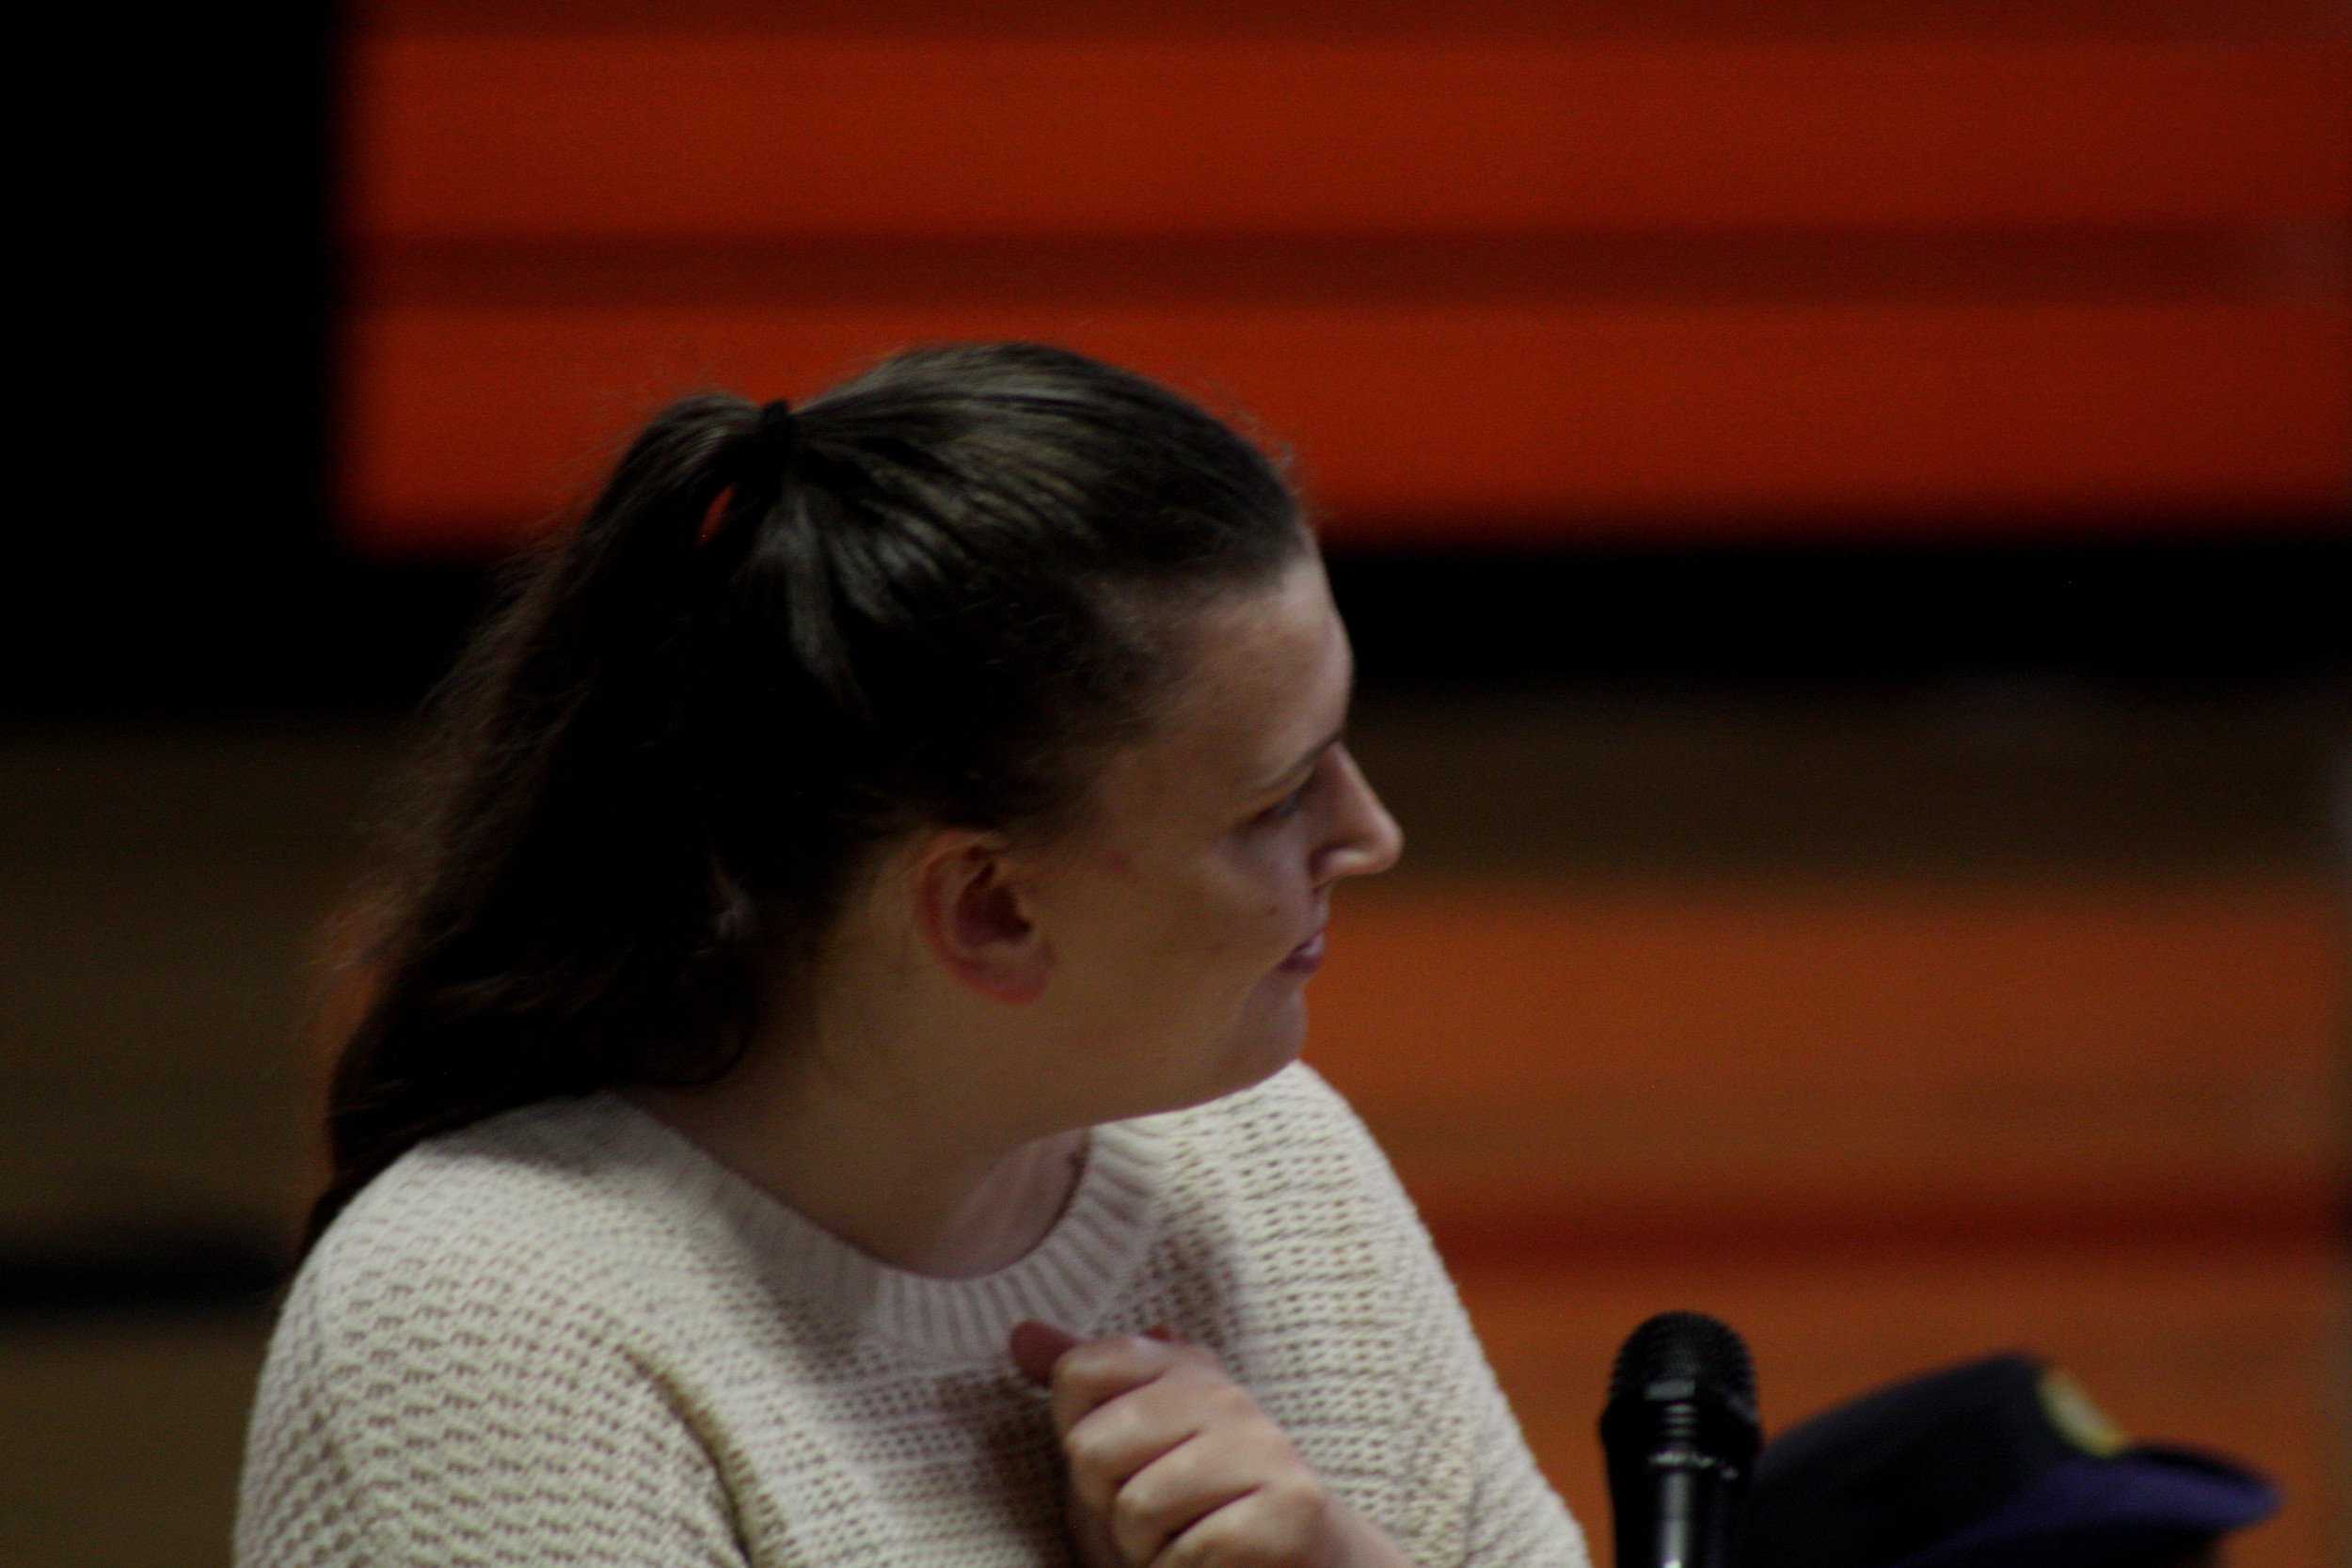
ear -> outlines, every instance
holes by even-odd
[[[914,867],[914,887],[916,924],[934,955],[948,973],[980,994],[1000,1002],[1018,1005],[1035,1001],[1043,992],[1051,968],[1051,948],[1033,920],[1001,841],[948,832],[938,835],[921,853]]]

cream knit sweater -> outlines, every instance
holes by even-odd
[[[370,1185],[335,1223],[297,1275],[272,1340],[249,1433],[235,1544],[240,1568],[453,1568],[456,1565],[1037,1565],[1067,1562],[1057,1454],[1042,1394],[1024,1383],[1005,1350],[1011,1325],[1033,1316],[1089,1338],[1167,1323],[1215,1351],[1322,1475],[1426,1568],[1585,1568],[1578,1528],[1536,1469],[1424,1230],[1376,1146],[1340,1097],[1302,1064],[1206,1106],[1094,1128],[1077,1191],[1047,1237],[1013,1266],[976,1279],[931,1279],[882,1265],[779,1204],[616,1094],[545,1101],[425,1143]]]

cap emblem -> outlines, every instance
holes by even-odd
[[[2052,1368],[2044,1371],[2039,1382],[2040,1402],[2054,1429],[2078,1450],[2096,1458],[2112,1458],[2129,1446],[2129,1439],[2106,1417],[2081,1387],[2063,1372]]]

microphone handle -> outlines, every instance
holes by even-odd
[[[1731,1528],[1737,1499],[1718,1461],[1692,1448],[1677,1445],[1646,1455],[1645,1474],[1618,1497],[1617,1568],[1733,1568],[1736,1561]]]
[[[1692,1552],[1692,1513],[1694,1504],[1692,1478],[1688,1470],[1674,1470],[1661,1477],[1661,1481],[1655,1560],[1661,1568],[1688,1568]]]

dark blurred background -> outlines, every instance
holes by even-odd
[[[24,495],[0,594],[0,1561],[222,1563],[244,1418],[292,1228],[314,1173],[320,986],[412,714],[519,545],[558,517],[622,433],[668,394],[712,383],[797,399],[911,341],[1025,335],[1068,342],[1173,379],[1288,449],[1315,504],[1361,665],[1359,754],[1408,829],[1406,865],[1342,908],[1310,1054],[1366,1112],[1428,1215],[1544,1463],[1596,1535],[1605,1527],[1590,1426],[1615,1338],[1655,1308],[1705,1307],[1750,1331],[1773,1426],[1901,1371],[2017,1344],[2064,1360],[2135,1433],[2219,1444],[2279,1473],[2292,1503],[2238,1560],[2306,1568],[2345,1560],[2345,859],[2352,780],[2352,12],[2320,0],[1781,5],[1277,0],[1191,8],[945,0],[764,7],[746,0],[389,0],[156,20],[60,18],[57,100],[33,158]]]

